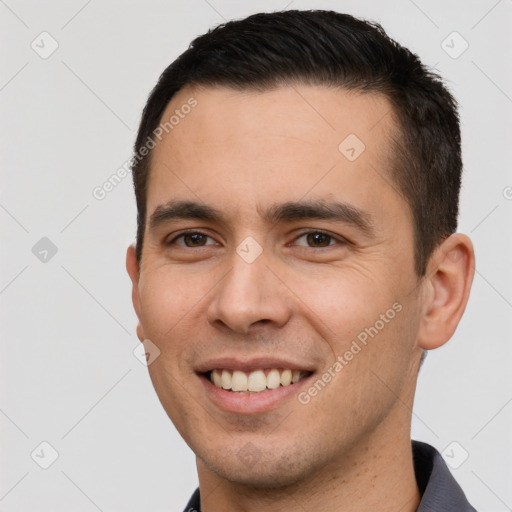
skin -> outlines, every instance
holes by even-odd
[[[140,269],[132,246],[128,247],[126,265],[133,285],[132,298],[138,320],[137,333],[140,340],[150,339],[162,352],[148,368],[154,387],[167,414],[196,455],[202,506],[204,512],[274,510],[415,511],[420,500],[413,469],[410,439],[411,414],[421,352],[442,346],[452,336],[466,306],[474,272],[474,253],[470,239],[461,233],[447,237],[430,258],[425,279],[419,280],[414,270],[413,230],[410,209],[389,178],[392,156],[389,140],[396,127],[387,98],[374,94],[358,94],[317,86],[294,85],[263,92],[237,91],[226,88],[184,88],[173,98],[162,117],[166,119],[193,95],[199,104],[155,147],[147,194],[148,217],[159,206],[172,199],[199,201],[222,210],[226,223],[197,220],[174,220],[151,231],[147,222]],[[307,405],[293,396],[271,411],[250,415],[227,413],[210,400],[194,368],[212,357],[278,356],[312,366],[318,378],[332,366],[337,356],[346,353],[354,339],[397,302],[403,307]],[[309,219],[269,224],[261,214],[269,205],[303,199],[342,200],[368,213],[375,231],[372,237],[346,222]],[[366,149],[351,163],[337,148],[351,132],[364,142]],[[250,235],[263,249],[258,258],[249,265],[235,250]],[[183,238],[170,243],[182,230],[191,228],[205,234],[204,245],[187,247]],[[319,249],[303,231],[327,230],[334,237]],[[258,455],[251,465],[238,454],[245,449]]]

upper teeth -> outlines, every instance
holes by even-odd
[[[211,381],[218,387],[227,390],[242,392],[246,391],[253,392],[260,392],[265,390],[278,388],[280,385],[287,386],[300,380],[307,373],[299,370],[282,369],[258,370],[247,372],[237,370],[233,371],[224,369],[220,370],[216,369],[211,372]]]

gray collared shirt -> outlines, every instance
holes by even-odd
[[[423,442],[412,440],[412,447],[414,467],[418,488],[422,497],[417,512],[476,512],[475,508],[470,505],[465,496],[463,491],[450,472],[440,453],[433,447]],[[199,487],[197,488],[183,512],[201,512]]]

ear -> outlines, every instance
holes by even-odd
[[[139,289],[139,280],[140,274],[139,265],[137,260],[135,247],[133,244],[128,247],[126,257],[126,268],[132,282],[132,301],[134,309],[138,318],[138,322],[136,330],[138,338],[142,342],[145,338],[141,322],[141,313]]]
[[[418,338],[418,345],[425,350],[435,349],[444,344],[452,337],[466,307],[468,300],[475,270],[475,258],[473,246],[471,240],[465,235],[457,233],[447,237],[430,258],[424,284],[423,309]]]

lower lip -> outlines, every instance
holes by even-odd
[[[278,388],[257,393],[241,393],[228,391],[214,385],[206,376],[201,374],[199,376],[204,386],[208,396],[217,406],[226,411],[239,414],[252,414],[266,412],[283,405],[284,401],[298,395],[297,394],[300,390],[309,380],[313,374],[307,376],[295,383],[287,386],[281,386]]]

